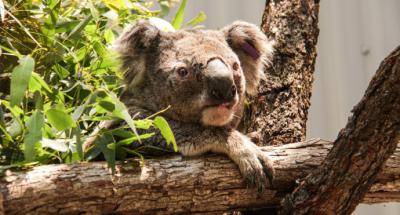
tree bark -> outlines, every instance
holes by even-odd
[[[352,110],[353,116],[349,120],[345,128],[341,130],[335,142],[334,146],[321,166],[304,180],[298,188],[290,195],[286,197],[282,204],[283,206],[282,214],[351,214],[359,202],[368,191],[384,163],[394,151],[400,138],[400,45],[382,62],[375,75],[371,81],[363,98]]]
[[[268,207],[276,207],[285,195],[293,190],[297,179],[304,177],[314,169],[318,167],[332,146],[332,143],[321,140],[310,140],[306,142],[284,145],[277,147],[264,147],[265,151],[274,161],[277,171],[277,177],[273,188],[269,188],[260,196],[255,190],[247,189],[235,164],[224,156],[212,155],[191,159],[186,159],[179,156],[174,156],[167,158],[147,159],[142,167],[136,159],[118,165],[117,174],[112,176],[105,162],[87,163],[81,163],[70,165],[50,165],[34,167],[33,169],[15,172],[7,172],[0,184],[0,191],[4,198],[2,204],[6,214],[76,214],[80,213],[97,214],[115,213],[120,214],[148,214],[195,213],[220,214],[229,210]],[[400,201],[400,145],[396,152],[388,161],[363,202],[371,203],[386,201]]]
[[[244,121],[244,126],[248,133],[256,134],[262,145],[269,145],[284,144],[302,141],[305,140],[307,115],[310,104],[311,91],[316,54],[316,50],[317,38],[319,33],[318,22],[319,1],[311,0],[267,0],[262,21],[261,28],[269,37],[275,41],[274,50],[275,48],[274,58],[271,64],[272,66],[266,70],[265,74],[266,78],[261,84],[257,97],[252,99],[252,105]]]

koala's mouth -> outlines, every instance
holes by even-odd
[[[215,126],[223,126],[231,122],[234,116],[235,110],[235,106],[237,105],[237,101],[232,101],[234,102],[228,102],[217,104],[209,105],[205,106],[202,112],[202,118],[201,120],[204,125]]]
[[[228,110],[233,109],[234,105],[235,107],[237,102],[235,101],[231,101],[233,102],[227,102],[214,104],[206,105],[204,108],[204,109],[209,108],[213,108],[228,109]]]

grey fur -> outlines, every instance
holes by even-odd
[[[145,115],[171,106],[163,115],[167,118],[174,131],[179,150],[184,156],[196,156],[209,151],[228,155],[239,167],[240,171],[250,184],[264,190],[267,178],[272,179],[274,171],[271,161],[249,138],[235,129],[239,123],[243,110],[245,93],[252,94],[256,93],[265,63],[270,61],[272,53],[272,44],[261,31],[254,25],[243,22],[236,22],[220,30],[182,30],[175,32],[162,32],[147,21],[141,20],[124,31],[117,43],[117,48],[120,53],[123,67],[126,71],[125,79],[126,83],[126,88],[121,98],[124,103],[130,108],[131,114],[139,112]],[[242,48],[244,43],[250,47],[250,52]],[[220,77],[222,82],[215,84],[216,77]],[[157,142],[163,139],[155,137],[152,141]],[[228,94],[226,89],[231,89],[233,94]],[[227,99],[222,101],[215,98]],[[215,96],[219,93],[224,95]]]

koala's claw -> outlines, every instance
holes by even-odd
[[[267,177],[269,182],[270,187],[272,188],[273,186],[273,182],[275,174],[275,171],[270,161],[269,160],[266,164],[264,161],[265,160],[260,160],[261,164],[262,164],[264,173]]]
[[[251,145],[245,145],[247,153],[240,155],[240,159],[238,163],[241,172],[247,183],[247,186],[253,188],[257,188],[258,192],[261,193],[265,190],[268,181],[271,188],[272,186],[275,173],[271,160],[256,146],[252,142]]]

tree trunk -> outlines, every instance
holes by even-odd
[[[236,165],[224,156],[210,155],[192,159],[186,159],[179,156],[156,159],[147,159],[142,167],[136,159],[118,165],[116,176],[112,176],[105,162],[89,163],[81,163],[70,165],[53,165],[39,166],[29,170],[14,172],[7,172],[0,185],[0,191],[4,198],[2,204],[6,214],[76,214],[85,212],[91,214],[111,213],[126,214],[146,214],[197,213],[220,214],[229,210],[250,208],[273,207],[277,206],[283,197],[294,189],[296,180],[303,177],[319,166],[332,146],[330,142],[319,140],[310,140],[306,142],[284,145],[277,147],[265,147],[267,153],[274,161],[277,171],[277,177],[273,188],[268,188],[262,195],[258,196],[256,190],[246,189]],[[387,163],[368,195],[364,198],[364,202],[372,203],[384,201],[400,201],[400,147]]]
[[[309,175],[291,195],[287,196],[282,204],[283,206],[282,214],[351,214],[359,202],[368,191],[384,163],[394,151],[400,138],[400,45],[381,64],[377,72],[371,81],[363,98],[353,110],[353,115],[349,120],[347,125],[339,134],[332,149],[323,163],[316,171]]]
[[[262,21],[261,28],[269,37],[275,41],[274,50],[275,48],[274,58],[270,68],[265,72],[266,78],[261,84],[257,98],[252,99],[253,103],[244,123],[246,130],[253,135],[257,134],[261,141],[262,145],[271,145],[291,143],[305,140],[307,115],[310,104],[311,91],[316,54],[316,50],[317,38],[319,33],[318,22],[319,1],[311,0],[267,0]]]

